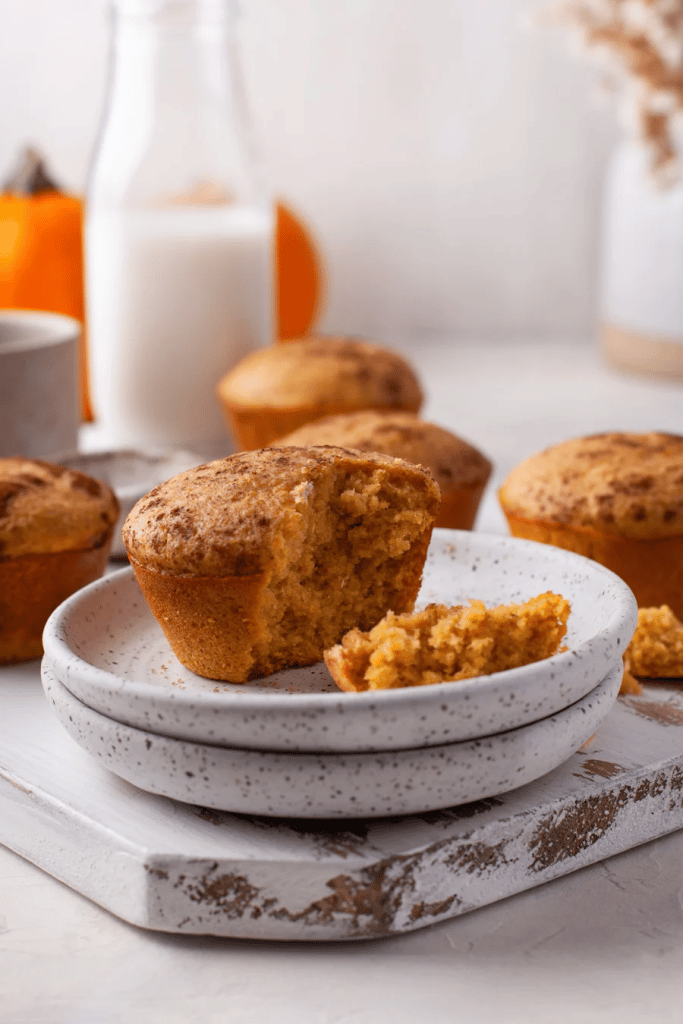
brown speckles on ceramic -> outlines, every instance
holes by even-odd
[[[478,679],[416,688],[354,694],[342,693],[336,688],[323,664],[284,672],[240,686],[201,679],[178,663],[139,591],[130,569],[110,576],[65,603],[46,626],[45,638],[46,659],[62,683],[79,699],[102,714],[142,730],[195,742],[267,750],[315,752],[374,751],[441,745],[499,733],[554,714],[589,693],[620,659],[636,624],[636,602],[624,583],[603,567],[565,550],[506,537],[437,529],[430,547],[418,603],[464,604],[469,598],[481,598],[487,605],[523,601],[547,589],[564,595],[572,604],[567,637],[568,650],[542,662]]]
[[[360,939],[403,933],[456,916],[597,862],[683,826],[683,725],[665,724],[655,718],[637,715],[619,698],[595,732],[589,755],[579,748],[567,761],[534,782],[505,794],[433,812],[362,820],[295,820],[226,812],[143,793],[104,768],[108,761],[93,758],[51,720],[52,709],[38,689],[34,669],[4,670],[4,717],[0,717],[1,758],[0,797],[9,813],[0,814],[0,840],[57,878],[131,924],[166,932],[254,939],[313,941]],[[649,684],[639,700],[683,706],[683,692]],[[560,858],[563,820],[578,830],[570,857]],[[620,768],[618,774],[585,773],[586,760]]]
[[[217,811],[228,811],[291,818],[363,818],[420,813],[493,797],[541,777],[574,753],[607,715],[616,698],[621,678],[621,666],[615,667],[593,691],[566,710],[534,723],[495,736],[417,749],[370,752],[329,753],[271,752],[190,743],[138,730],[109,719],[78,701],[56,678],[45,662],[42,675],[46,696],[72,738],[116,774],[144,790]],[[472,848],[467,854],[455,850],[455,857],[469,857],[472,872],[481,870],[504,853],[496,848]],[[351,855],[363,837],[350,833],[336,842]]]

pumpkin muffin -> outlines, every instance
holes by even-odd
[[[26,660],[42,656],[42,632],[49,615],[64,600],[81,587],[99,577],[105,568],[118,515],[118,503],[110,488],[85,474],[41,461],[18,458],[1,458],[0,463],[0,664]]]
[[[493,466],[481,452],[464,440],[436,425],[422,421],[414,413],[367,411],[325,418],[305,425],[277,442],[278,446],[328,444],[391,455],[425,467],[431,471],[441,490],[441,504],[434,526],[456,529],[472,529],[484,490]]]
[[[400,612],[413,610],[440,495],[429,472],[398,459],[328,446],[302,448],[266,449],[239,454],[192,469],[163,483],[138,502],[124,524],[123,537],[139,586],[180,662],[201,676],[235,682],[322,660],[323,650],[337,642],[352,625],[368,629],[390,609]]]
[[[324,658],[331,675],[340,689],[354,692],[426,685],[444,681],[457,681],[521,666],[550,657],[557,652],[566,631],[570,605],[563,597],[547,592],[520,604],[502,605],[488,610],[481,601],[471,601],[469,606],[428,605],[422,612],[398,615],[390,612],[368,632],[357,629],[350,630],[338,645],[325,652]]]
[[[265,447],[304,424],[328,415],[358,411],[362,409],[387,409],[419,412],[423,399],[420,384],[413,369],[406,360],[395,352],[364,341],[343,337],[312,337],[256,350],[242,360],[217,384],[217,395],[238,445],[244,450]]]
[[[632,589],[640,607],[669,605],[678,616],[683,616],[683,436],[654,432],[643,434],[612,432],[566,441],[530,457],[510,473],[498,495],[512,535],[556,545],[591,557],[620,575]]]

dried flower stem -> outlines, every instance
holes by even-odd
[[[651,156],[651,172],[660,184],[670,184],[680,173],[675,135],[676,125],[683,115],[683,0],[555,0],[543,19],[567,26],[577,34],[583,48],[606,74],[606,86],[617,96],[623,121],[649,149]]]

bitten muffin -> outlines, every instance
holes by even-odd
[[[49,615],[64,600],[81,587],[99,577],[105,568],[118,515],[118,503],[110,487],[84,474],[45,462],[20,458],[1,458],[0,463],[0,664],[26,660],[42,656],[42,632]]]
[[[419,411],[423,398],[418,378],[409,363],[397,353],[367,342],[343,337],[312,337],[256,350],[238,363],[217,385],[217,395],[238,445],[245,450],[264,447],[308,422],[330,415],[372,408]]]
[[[472,530],[483,492],[492,470],[492,464],[481,452],[464,440],[440,427],[420,420],[415,414],[406,412],[382,412],[368,410],[326,418],[305,425],[277,442],[278,446],[322,445],[326,444],[377,452],[401,458],[429,469],[437,482],[441,492],[441,504],[434,526],[456,529]]]
[[[314,662],[352,626],[370,627],[389,610],[411,611],[419,589],[424,562],[439,501],[438,487],[427,471],[398,459],[327,446],[304,448],[265,449],[236,455],[182,473],[154,489],[133,508],[124,525],[123,537],[139,586],[180,662],[201,676],[235,682]]]
[[[678,616],[683,616],[683,436],[654,432],[643,434],[613,432],[569,440],[530,457],[510,473],[498,495],[512,535],[561,546],[592,558],[620,575],[633,590],[640,607],[668,604]]]

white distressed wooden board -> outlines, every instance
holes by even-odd
[[[120,918],[146,928],[172,932],[289,940],[369,938],[412,930],[495,901],[677,829],[683,825],[683,690],[666,685],[649,686],[642,697],[621,698],[590,743],[547,777],[502,797],[435,813],[367,822],[295,822],[210,811],[144,793],[107,772],[69,738],[53,717],[40,687],[37,661],[23,666],[0,669],[0,841]]]

